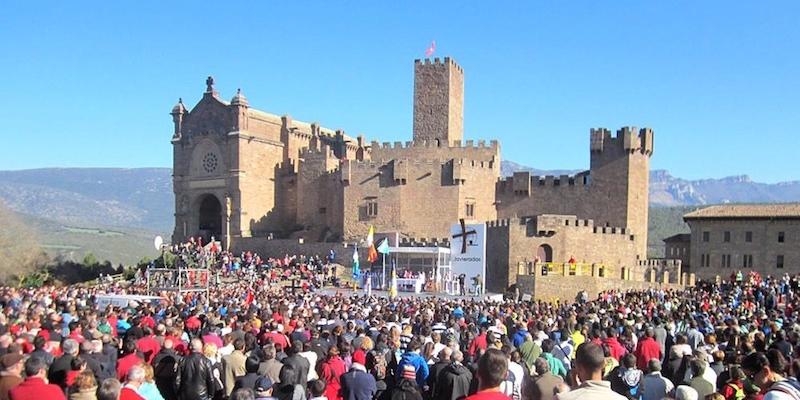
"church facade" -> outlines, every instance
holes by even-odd
[[[172,110],[175,207],[174,242],[191,236],[214,237],[235,250],[238,242],[253,243],[253,237],[268,240],[287,239],[336,243],[361,241],[371,225],[381,232],[396,232],[410,242],[443,243],[449,240],[449,226],[460,219],[487,223],[487,248],[493,252],[495,266],[490,266],[497,288],[514,283],[521,264],[556,262],[574,258],[586,263],[604,265],[606,276],[622,276],[646,259],[649,163],[653,150],[653,131],[625,126],[614,133],[603,128],[589,130],[590,169],[571,176],[537,176],[527,172],[515,172],[511,177],[500,177],[500,142],[464,140],[463,125],[464,71],[452,58],[415,60],[414,65],[413,132],[410,142],[383,143],[350,136],[341,131],[253,109],[239,90],[229,102],[222,99],[209,76],[201,100],[189,111],[180,100]]]

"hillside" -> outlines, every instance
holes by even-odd
[[[161,168],[122,169],[102,168],[66,168],[62,169],[44,169],[13,171],[0,171],[0,199],[13,211],[69,225],[113,227],[130,227],[158,231],[171,231],[173,222],[173,199],[171,169]]]

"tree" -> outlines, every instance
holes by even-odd
[[[0,202],[0,282],[7,282],[13,277],[23,277],[32,272],[45,266],[48,259],[39,244],[34,230],[24,223],[20,217]]]
[[[91,252],[87,252],[84,256],[82,264],[86,267],[93,267],[99,264],[99,262],[95,255]]]

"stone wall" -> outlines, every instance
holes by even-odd
[[[343,201],[344,239],[362,238],[371,225],[385,231],[398,231],[409,237],[430,238],[442,238],[449,235],[450,225],[461,218],[472,220],[495,219],[494,207],[491,196],[497,172],[494,166],[457,159],[445,161],[433,159],[420,160],[396,159],[386,162],[368,161],[360,162],[348,160],[343,161],[340,173],[344,188]],[[377,215],[369,215],[370,202],[377,205]],[[467,215],[466,205],[469,201],[474,207],[474,215]]]
[[[552,250],[553,262],[564,263],[573,257],[581,265],[603,265],[605,277],[623,277],[622,268],[630,269],[629,276],[631,280],[648,280],[644,268],[639,267],[635,243],[623,228],[595,227],[591,220],[579,220],[575,216],[561,215],[543,215],[533,218],[520,219],[516,218],[487,222],[487,242],[494,251],[502,251],[507,248],[507,256],[491,256],[487,268],[497,272],[493,275],[498,279],[487,281],[487,289],[491,291],[503,291],[510,285],[515,283],[521,267],[525,268],[537,261],[538,250],[540,246],[549,246]],[[538,260],[543,263],[548,260]]]
[[[687,219],[691,232],[690,258],[693,271],[699,279],[713,279],[718,275],[725,279],[729,279],[730,275],[739,270],[755,270],[764,276],[771,275],[795,274],[800,273],[800,219]],[[752,268],[744,266],[744,255],[752,256]],[[723,265],[723,256],[730,256],[730,267]],[[700,258],[706,254],[711,265],[705,266]],[[779,269],[777,264],[778,256],[783,256],[783,268]],[[778,241],[779,232],[783,232],[784,239],[783,243]],[[751,242],[746,241],[746,232],[751,232]],[[725,242],[725,232],[729,232],[730,240]],[[704,241],[704,232],[708,232],[708,241]]]
[[[548,301],[574,301],[581,290],[586,290],[592,300],[599,292],[610,290],[644,290],[652,288],[657,289],[681,289],[682,285],[645,282],[615,279],[606,277],[578,276],[566,276],[550,275],[546,276],[530,275],[521,275],[516,279],[521,294],[531,294],[534,299]]]

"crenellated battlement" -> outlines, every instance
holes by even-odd
[[[419,140],[415,141],[405,141],[385,142],[371,141],[371,150],[389,150],[412,149],[432,148],[441,149],[461,150],[468,149],[499,149],[499,142],[496,140],[490,140],[488,143],[484,140],[478,140],[477,142],[473,140],[468,140],[463,142],[459,140],[454,141],[452,146],[440,142],[435,140]]]
[[[463,74],[463,68],[450,57],[444,57],[442,60],[438,57],[434,57],[436,58],[415,59],[414,64],[415,64],[415,68],[420,67],[450,67],[454,68]]]
[[[512,224],[512,220],[511,218],[507,218],[505,219],[500,219],[488,221],[486,223],[487,228],[492,228],[507,227],[511,225]]]
[[[629,153],[633,153],[638,152],[647,156],[653,155],[653,132],[651,128],[646,128],[637,129],[636,127],[628,126],[620,128],[613,137],[611,133],[607,128],[594,128],[590,129],[590,151],[593,153],[601,153],[611,148],[621,149]]]
[[[543,233],[562,231],[566,229],[575,229],[587,231],[593,234],[610,235],[629,235],[632,241],[633,239],[632,233],[629,228],[606,226],[596,226],[594,220],[590,219],[581,219],[574,215],[541,214],[543,215],[525,217],[521,218],[526,225],[530,226],[529,231],[537,235]]]
[[[578,187],[585,187],[591,185],[591,176],[590,171],[583,171],[573,175],[562,175],[558,176],[550,175],[541,176],[537,175],[533,175],[528,171],[516,171],[512,176],[499,180],[497,186],[500,193],[511,193],[524,195],[528,195],[539,190],[545,190]]]

